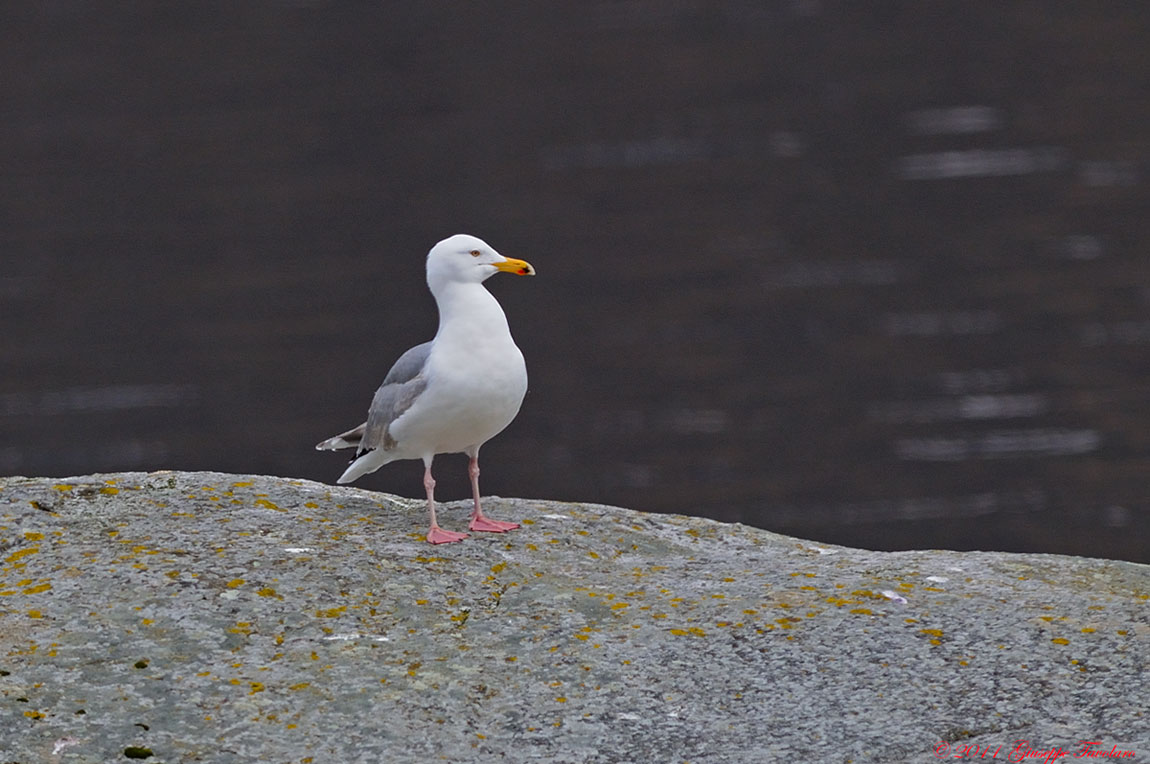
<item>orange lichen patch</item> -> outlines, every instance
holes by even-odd
[[[1054,638],[1050,641],[1054,644],[1063,645],[1069,645],[1070,643],[1068,639],[1062,638]]]
[[[237,578],[230,581],[226,584],[227,588],[232,589],[237,588],[244,585],[245,580],[241,578]]]
[[[272,502],[266,499],[257,499],[254,503],[259,506],[276,511],[282,512],[286,511]]]
[[[39,541],[44,539],[44,534],[39,532],[34,532],[30,531],[23,534],[25,539],[31,541]]]
[[[336,618],[341,616],[347,612],[347,606],[340,606],[334,608],[326,609],[322,609],[315,611],[315,617],[326,618]]]
[[[870,609],[864,608],[856,608],[849,611],[851,614],[868,615],[875,615]]]

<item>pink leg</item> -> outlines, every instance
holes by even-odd
[[[476,531],[497,532],[501,533],[518,528],[518,523],[494,520],[484,515],[481,508],[478,481],[480,472],[478,464],[477,456],[472,456],[469,465],[469,473],[473,492],[474,504],[469,530]]]
[[[426,537],[428,542],[432,544],[438,544],[455,542],[463,540],[469,534],[448,531],[441,528],[437,522],[435,509],[434,494],[435,481],[432,476],[430,463],[425,463],[424,485],[427,496],[430,519],[430,527]]]

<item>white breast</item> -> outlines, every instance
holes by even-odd
[[[441,311],[441,323],[425,369],[429,384],[411,408],[392,424],[391,432],[404,459],[430,454],[461,452],[477,447],[503,430],[517,415],[527,390],[527,375],[523,355],[512,339],[502,310],[487,290],[477,284],[472,291],[454,295],[454,308],[460,307],[458,300],[468,302],[468,311]]]

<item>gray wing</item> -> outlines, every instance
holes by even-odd
[[[377,448],[392,449],[396,444],[389,431],[390,425],[410,407],[427,386],[426,365],[433,344],[429,341],[408,350],[398,359],[389,372],[380,388],[375,393],[356,453]]]

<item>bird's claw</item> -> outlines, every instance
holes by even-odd
[[[490,532],[503,533],[520,527],[518,523],[494,520],[485,516],[472,517],[468,530],[479,532]]]
[[[436,526],[429,529],[426,538],[429,543],[434,544],[439,544],[457,542],[467,538],[468,534],[464,533],[448,531]]]

